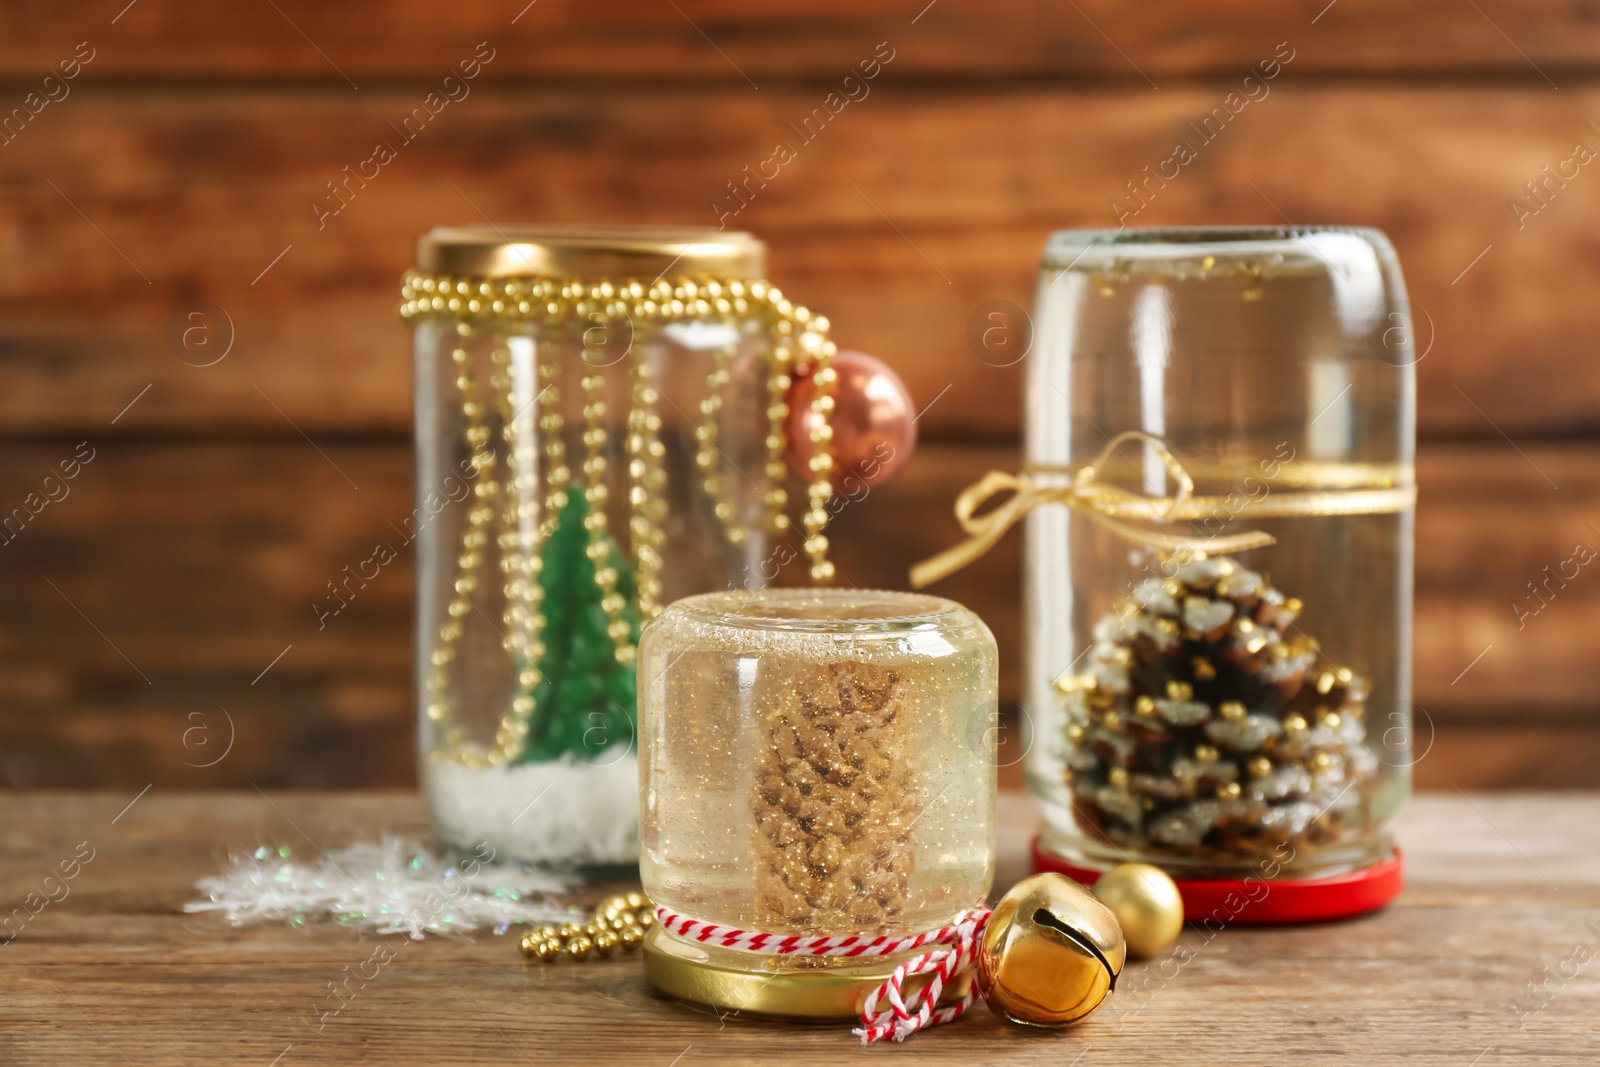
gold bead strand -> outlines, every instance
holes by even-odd
[[[702,485],[716,517],[730,543],[736,545],[743,543],[747,531],[736,521],[736,514],[732,504],[724,498],[718,444],[720,414],[724,400],[724,391],[731,378],[730,364],[736,348],[724,345],[713,352],[713,369],[706,377],[706,395],[699,403],[701,420],[695,431],[697,446],[696,463],[702,474]]]
[[[742,516],[734,503],[723,498],[722,459],[726,458],[718,447],[719,419],[731,379],[730,364],[738,349],[736,345],[714,352],[715,365],[707,380],[707,395],[700,403],[701,420],[696,429],[696,463],[704,474],[702,486],[730,543],[738,546],[749,538]],[[788,472],[783,460],[785,421],[788,411],[785,395],[791,381],[788,371],[792,363],[792,347],[775,345],[767,380],[768,429],[763,470],[767,480],[762,495],[763,518],[761,528],[781,533],[790,527],[785,510],[789,497],[783,484]],[[744,285],[740,281],[722,282],[709,278],[698,283],[686,283],[680,290],[688,318],[702,320],[715,317],[733,329],[748,310]]]
[[[814,392],[810,406],[818,424],[809,432],[813,454],[809,464],[813,479],[808,488],[809,507],[803,519],[806,536],[804,548],[811,560],[810,576],[817,584],[831,581],[835,573],[834,564],[827,558],[829,542],[824,532],[830,517],[828,506],[832,493],[831,475],[834,468],[832,416],[836,407],[838,375],[830,363],[838,348],[828,337],[829,321],[823,316],[812,317],[807,309],[797,306],[793,311],[794,321],[805,328],[799,340],[801,351],[812,359]]]
[[[819,423],[811,432],[813,452],[809,465],[812,479],[808,487],[808,504],[803,523],[806,535],[803,547],[811,561],[810,575],[814,583],[826,583],[835,576],[834,564],[827,558],[829,543],[824,531],[829,521],[828,503],[832,495],[831,474],[833,467],[831,418],[836,406],[837,374],[830,363],[838,347],[826,337],[830,322],[824,317],[812,315],[806,308],[792,304],[776,289],[758,282],[751,286],[753,295],[769,304],[776,317],[773,327],[775,351],[793,343],[797,331],[800,354],[811,359],[814,390],[810,408]],[[772,407],[787,417],[787,408],[785,404]]]
[[[775,533],[783,533],[791,527],[786,512],[788,493],[784,484],[789,474],[784,460],[785,442],[785,424],[788,413],[787,392],[792,383],[793,351],[791,346],[775,344],[766,377],[768,430],[764,444],[766,452],[763,469],[767,484],[762,496],[764,508],[763,527]],[[736,279],[720,281],[714,279],[701,283],[709,299],[709,310],[728,326],[736,330],[752,311],[746,282]],[[758,282],[752,288],[764,285]]]
[[[662,525],[667,507],[665,496],[667,476],[663,466],[665,448],[660,438],[661,420],[655,409],[660,395],[652,383],[652,369],[643,350],[637,354],[628,424],[630,531],[635,563],[635,591],[641,624],[653,618],[662,610],[659,574],[663,562],[661,552],[665,539]]]
[[[546,491],[544,515],[540,530],[540,541],[550,538],[564,509],[571,477],[566,458],[563,418],[560,405],[560,364],[565,355],[559,346],[542,335],[536,342],[538,346],[538,374],[541,387],[537,401],[539,412],[538,428],[543,439],[546,465]]]
[[[767,379],[768,403],[768,430],[765,442],[766,452],[764,470],[767,486],[764,497],[769,529],[775,533],[784,533],[791,525],[787,513],[788,493],[784,483],[789,474],[785,458],[787,420],[790,413],[787,397],[791,385],[794,356],[792,345],[785,339],[773,345],[772,362]]]
[[[575,962],[587,959],[592,955],[609,956],[616,951],[630,952],[642,946],[646,932],[656,921],[653,904],[641,892],[632,892],[607,898],[595,910],[587,923],[544,924],[525,931],[518,940],[519,948],[524,957],[549,964],[564,958]]]
[[[702,423],[697,429],[697,464],[708,473],[703,485],[716,517],[731,545],[741,545],[749,539],[742,508],[724,497],[720,458],[734,464],[716,444],[721,431],[719,421],[731,379],[731,365],[738,352],[738,341],[713,352],[714,367],[707,381],[707,396],[701,405]],[[730,297],[742,294],[742,285],[736,282],[726,286],[715,278],[684,281],[674,292],[673,313],[690,322],[719,321],[737,331],[737,324],[732,315],[734,301]]]
[[[475,473],[473,506],[469,511],[457,565],[452,598],[447,609],[449,620],[439,629],[439,644],[430,654],[431,671],[428,684],[428,716],[445,730],[445,751],[473,765],[482,758],[465,748],[465,730],[455,723],[448,690],[450,672],[464,628],[464,617],[472,610],[471,595],[475,588],[495,510],[493,501],[500,488],[492,475],[496,456],[486,449],[490,436],[483,405],[476,397],[476,382],[470,366],[470,352],[462,344],[451,352],[465,425],[465,438],[472,450],[471,463]],[[463,323],[456,328],[463,339],[471,335],[471,328]]]
[[[492,352],[497,371],[492,381],[499,399],[508,468],[502,530],[499,540],[501,568],[505,576],[504,648],[518,665],[518,688],[497,730],[495,745],[488,757],[490,763],[511,762],[521,755],[535,708],[534,691],[540,680],[538,665],[544,656],[542,590],[539,579],[542,568],[537,456],[530,410],[536,401],[532,396],[518,402],[518,379],[532,372],[526,366],[520,371],[511,363],[509,346],[502,342]]]
[[[513,423],[513,386],[510,374],[510,349],[500,338],[491,351],[493,370],[490,382],[501,420],[501,436],[507,452],[506,492],[504,496],[501,529],[498,539],[501,570],[505,576],[505,606],[502,612],[502,648],[513,656],[521,644],[518,633],[524,618],[512,610],[520,597],[512,591],[513,573],[517,570],[516,557],[519,545],[516,488],[517,477],[514,454],[517,444]]]
[[[605,426],[606,405],[603,396],[605,377],[590,366],[591,370],[580,381],[586,397],[583,412],[585,427],[583,439],[586,451],[583,468],[586,501],[590,507],[583,521],[590,541],[585,552],[595,568],[594,579],[602,594],[601,607],[608,620],[607,632],[614,644],[616,661],[627,666],[634,661],[636,654],[629,625],[624,615],[626,600],[616,589],[619,575],[609,562],[607,508],[609,493],[606,481],[608,464],[604,453],[607,437]],[[585,321],[585,305],[580,304],[580,322]],[[591,363],[587,347],[584,361]]]

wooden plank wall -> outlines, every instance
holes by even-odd
[[[1264,59],[1292,55],[1259,98],[1129,222],[1144,224],[1336,222],[1383,227],[1397,245],[1422,317],[1416,696],[1433,747],[1416,769],[1423,787],[1593,786],[1600,745],[1595,677],[1600,581],[1585,571],[1521,628],[1513,606],[1581,541],[1600,546],[1600,364],[1592,356],[1600,325],[1600,179],[1574,158],[1578,143],[1600,149],[1600,22],[1592,5],[1480,0],[1037,0],[992,5],[969,0],[695,0],[203,3],[198,0],[27,1],[0,6],[0,119],[37,91],[51,101],[5,130],[0,159],[0,506],[9,513],[66,461],[78,476],[0,551],[0,781],[16,786],[392,786],[412,783],[409,555],[393,564],[320,633],[309,603],[410,508],[408,339],[393,312],[415,235],[436,224],[521,221],[715,224],[715,202],[866,58],[892,55],[869,86],[730,221],[771,240],[775,281],[834,320],[839,338],[895,362],[922,404],[924,447],[899,480],[846,509],[836,526],[843,577],[858,584],[901,585],[907,564],[955,539],[949,500],[973,476],[1017,462],[1020,367],[994,368],[966,348],[966,320],[986,300],[1028,303],[1037,251],[1052,228],[1115,224],[1113,201]],[[1016,537],[941,589],[979,609],[1003,641],[1007,700],[1017,695],[1019,545]],[[469,87],[333,216],[313,206],[449,73],[476,54],[481,67]],[[172,326],[199,307],[221,308],[212,365],[172,340]]]

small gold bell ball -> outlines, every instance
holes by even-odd
[[[1044,872],[1021,881],[1000,900],[986,927],[977,952],[977,983],[987,1003],[995,1013],[1014,1022],[1043,1026],[1069,1025],[1081,1021],[1095,1011],[1112,991],[1125,959],[1124,937],[1114,914],[1084,888],[1062,875]]]
[[[1116,917],[1120,924],[1129,954],[1136,958],[1148,958],[1158,955],[1175,941],[1183,927],[1184,905],[1177,886],[1165,872],[1149,864],[1125,863],[1113,868],[1102,875],[1093,887],[1093,893]]]

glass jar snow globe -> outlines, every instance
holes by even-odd
[[[1025,717],[1029,728],[1028,785],[1046,813],[1035,864],[1089,880],[1129,859],[1159,865],[1180,881],[1189,918],[1239,922],[1297,921],[1357,912],[1387,902],[1401,887],[1392,825],[1409,792],[1411,757],[1410,667],[1416,351],[1404,282],[1388,239],[1373,229],[1309,228],[1065,231],[1052,236],[1043,255],[1026,389],[1026,478],[1042,503],[1027,512]]]
[[[997,654],[993,638],[978,617],[953,602],[925,595],[873,591],[781,589],[707,594],[676,601],[645,631],[640,659],[641,873],[645,891],[658,906],[680,917],[651,928],[645,942],[647,974],[659,989],[677,997],[725,1009],[789,1016],[849,1016],[861,1011],[861,998],[908,955],[857,958],[779,955],[716,945],[673,932],[685,922],[798,938],[904,936],[938,928],[984,902],[995,873]]]
[[[434,230],[419,240],[417,269],[404,279],[402,315],[415,333],[416,508],[399,531],[418,553],[417,654],[420,777],[439,838],[452,849],[491,848],[498,858],[577,868],[632,864],[637,858],[636,658],[640,629],[678,597],[712,589],[761,585],[776,574],[775,557],[797,560],[816,582],[832,577],[825,535],[832,463],[829,441],[837,379],[827,321],[790,302],[763,280],[765,247],[747,234],[697,229],[659,231],[497,227]],[[793,414],[810,417],[803,481],[790,475]],[[803,379],[805,412],[792,413],[790,402]]]

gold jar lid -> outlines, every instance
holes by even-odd
[[[584,226],[506,226],[437,227],[417,240],[417,271],[459,277],[654,281],[669,275],[673,278],[713,275],[723,278],[758,279],[765,275],[765,244],[749,233],[704,227],[632,228]]]
[[[724,1012],[760,1017],[817,1020],[858,1018],[870,992],[888,980],[905,957],[833,958],[815,962],[815,968],[765,970],[749,961],[763,959],[755,954],[709,946],[675,936],[656,924],[646,931],[642,957],[647,978],[660,991],[676,999]],[[939,1001],[942,1006],[965,998],[974,976],[970,971],[957,974],[944,986]],[[906,977],[902,989],[908,1001],[930,983],[932,973],[925,972]]]

